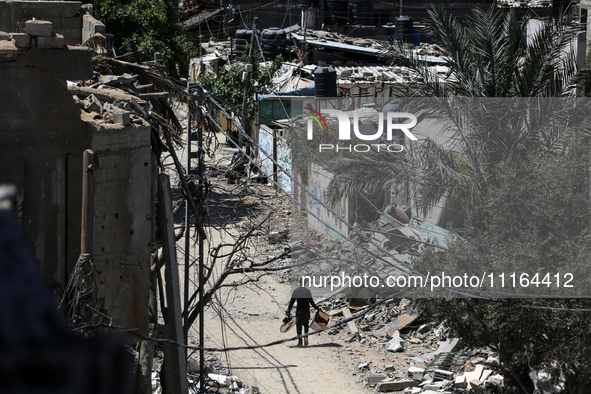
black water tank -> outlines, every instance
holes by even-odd
[[[413,22],[412,18],[405,16],[401,16],[395,19],[395,40],[405,42],[413,42]]]
[[[284,30],[276,28],[271,28],[269,29],[264,29],[262,32],[262,44],[264,52],[265,58],[268,60],[273,60],[281,54],[287,55],[287,36]]]
[[[337,79],[336,70],[331,66],[321,66],[316,69],[314,73],[315,87],[316,93],[316,97],[337,97]]]
[[[247,47],[247,44],[250,44],[251,37],[252,33],[252,29],[246,30],[247,29],[236,30],[236,59],[241,59],[244,51]],[[259,33],[257,30],[257,34]]]

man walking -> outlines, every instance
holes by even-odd
[[[302,327],[305,334],[308,334],[310,317],[310,305],[319,311],[319,307],[315,304],[310,290],[304,287],[298,287],[293,291],[286,314],[290,318],[292,308],[297,298],[296,313],[296,329],[298,337],[302,335]],[[308,344],[308,337],[306,336],[303,343],[306,347]],[[298,338],[298,346],[302,346],[302,338]]]

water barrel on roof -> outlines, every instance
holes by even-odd
[[[252,33],[252,29],[242,29],[236,31],[236,59],[241,59],[244,52],[250,42]]]
[[[407,16],[401,16],[396,18],[395,23],[395,40],[405,42],[413,42],[413,19]]]
[[[336,70],[331,66],[321,66],[316,69],[314,73],[314,78],[316,93],[316,97],[337,97],[337,79]]]
[[[287,54],[287,36],[285,31],[281,29],[277,28],[270,28],[262,30],[262,45],[265,57],[268,60],[274,60],[278,56],[282,54],[285,55]]]

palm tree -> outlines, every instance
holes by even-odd
[[[443,9],[433,9],[429,11],[431,22],[427,31],[435,43],[446,50],[445,65],[450,70],[445,82],[420,58],[389,44],[393,64],[408,66],[417,77],[412,96],[405,104],[412,112],[433,117],[435,110],[444,119],[450,139],[444,146],[428,137],[403,154],[384,160],[384,156],[354,156],[334,162],[330,169],[335,175],[331,186],[332,196],[354,193],[363,190],[379,194],[388,189],[403,192],[417,209],[425,213],[445,197],[448,205],[477,204],[493,185],[499,173],[526,167],[541,155],[564,151],[570,130],[564,127],[564,116],[568,117],[574,105],[582,105],[574,96],[584,75],[577,67],[576,52],[568,49],[575,32],[560,19],[546,22],[538,32],[528,35],[525,22],[521,23],[513,12],[504,13],[492,8],[488,10],[475,10],[467,25],[462,25],[458,20]],[[542,98],[563,98],[557,101]]]

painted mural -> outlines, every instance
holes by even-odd
[[[348,237],[348,228],[346,224],[348,209],[348,198],[344,197],[337,203],[328,203],[325,196],[328,186],[332,178],[332,174],[315,164],[310,164],[308,171],[308,189],[311,193],[308,197],[308,210],[315,215],[308,213],[308,227],[319,232],[325,233],[330,237],[334,239],[340,240],[344,237]],[[320,201],[330,208],[330,210],[321,205]]]
[[[292,193],[292,182],[290,177],[292,170],[291,150],[286,141],[278,138],[277,145],[276,159],[280,167],[284,169],[287,173],[278,169],[278,183],[281,189],[288,193]],[[262,127],[259,131],[259,143],[261,166],[263,170],[269,179],[273,179],[273,162],[268,155],[273,156],[273,135]]]

